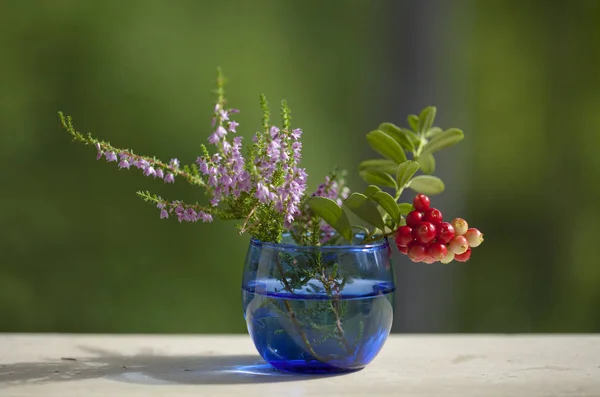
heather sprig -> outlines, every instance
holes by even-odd
[[[202,206],[197,203],[193,204],[187,204],[178,200],[172,201],[165,200],[158,196],[147,191],[138,191],[137,193],[144,201],[156,204],[156,206],[160,211],[160,219],[168,219],[171,215],[175,215],[180,222],[194,222],[201,221],[206,223],[214,221],[211,213],[216,211],[212,209]]]
[[[92,145],[97,151],[96,159],[99,160],[104,157],[107,162],[114,162],[119,169],[129,169],[132,167],[139,169],[145,176],[161,179],[166,183],[174,183],[175,177],[180,176],[184,178],[192,185],[205,186],[205,182],[198,174],[197,170],[192,167],[180,167],[179,159],[175,158],[171,159],[168,163],[153,157],[135,154],[131,149],[120,149],[113,146],[108,142],[96,139],[89,133],[85,135],[75,129],[73,122],[71,117],[59,112],[59,118],[64,129],[71,134],[74,140],[87,145]]]

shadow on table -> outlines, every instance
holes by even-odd
[[[281,382],[306,380],[325,377],[322,375],[295,374],[280,371],[265,363],[259,356],[245,355],[214,356],[210,355],[178,356],[165,356],[148,353],[129,356],[120,355],[106,350],[88,347],[79,347],[92,357],[61,357],[55,361],[39,362],[25,362],[10,364],[0,364],[0,387],[17,384],[32,384],[102,378],[129,383],[153,385],[184,384],[244,384]]]

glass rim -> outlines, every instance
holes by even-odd
[[[331,251],[342,251],[340,250],[349,251],[358,251],[384,249],[390,246],[387,237],[384,236],[379,239],[367,244],[355,244],[333,245],[306,245],[308,246],[286,243],[282,243],[264,242],[252,237],[250,243],[255,246],[283,250],[310,251],[326,250]],[[355,233],[354,236],[364,236],[364,233]],[[289,233],[284,233],[284,235],[289,235]]]

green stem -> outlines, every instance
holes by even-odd
[[[283,302],[289,317],[297,331],[304,343],[309,354],[318,361],[325,363],[328,361],[321,357],[316,352],[312,346],[301,325],[296,316],[296,314],[288,300],[283,299]],[[284,287],[289,293],[293,294],[293,290],[289,284],[284,274],[283,268],[277,256],[276,262]]]

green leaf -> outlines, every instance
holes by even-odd
[[[444,131],[444,130],[439,127],[433,127],[426,133],[426,137],[429,138],[436,137],[434,136],[438,135]]]
[[[391,174],[395,174],[397,165],[394,161],[386,159],[374,159],[370,160],[365,160],[359,164],[359,171],[370,170],[374,169],[386,173]]]
[[[359,174],[364,181],[371,184],[396,188],[396,184],[395,180],[391,175],[374,169],[366,170],[360,172]]]
[[[394,223],[399,223],[400,213],[396,202],[392,196],[385,192],[381,191],[374,194],[371,198],[373,200],[383,208],[390,216]]]
[[[435,170],[435,160],[434,156],[430,153],[422,153],[420,157],[417,160],[420,166],[421,171],[426,174],[432,174]]]
[[[353,193],[343,202],[347,207],[351,211],[361,219],[370,224],[382,230],[385,227],[384,222],[375,204],[366,196],[360,193]]]
[[[404,130],[395,125],[391,123],[383,123],[379,125],[378,129],[384,132],[396,140],[402,147],[404,149],[408,151],[415,151],[415,142],[418,142],[418,138],[412,131],[404,129]]]
[[[367,133],[367,140],[372,148],[384,157],[394,161],[398,164],[406,161],[406,156],[400,144],[392,137],[382,131],[377,130]]]
[[[404,128],[400,128],[401,132],[405,134],[407,137],[412,143],[415,148],[417,147],[420,142],[420,139],[416,133],[411,130]]]
[[[433,153],[445,148],[453,145],[461,141],[464,137],[464,133],[460,130],[455,128],[451,128],[433,137],[424,147],[422,152]]]
[[[418,127],[418,131],[423,137],[433,126],[433,122],[434,122],[437,109],[432,106],[424,108],[419,116]]]
[[[366,189],[364,195],[365,193],[365,196],[369,197],[376,193],[377,192],[382,190],[377,186],[375,185],[369,185]]]
[[[398,165],[396,173],[396,182],[399,189],[403,188],[407,184],[410,179],[416,172],[419,168],[419,164],[414,161],[409,160]]]
[[[350,242],[352,241],[352,231],[349,219],[342,209],[333,200],[323,197],[311,197],[307,203],[312,210],[327,223],[333,227],[340,235]]]
[[[434,176],[428,175],[421,175],[414,178],[410,181],[409,187],[418,193],[422,193],[428,195],[435,195],[443,192],[445,188],[443,181],[439,178]]]
[[[400,203],[399,202],[398,207],[400,214],[405,215],[412,211],[414,209],[412,204],[410,203]]]
[[[407,117],[408,125],[412,128],[414,132],[418,132],[418,128],[419,118],[417,115],[411,114]]]

